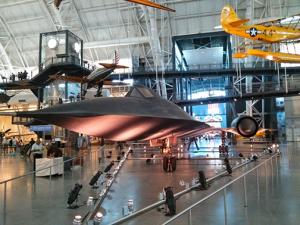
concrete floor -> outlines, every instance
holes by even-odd
[[[299,225],[300,214],[298,213],[300,205],[300,166],[299,161],[300,159],[299,146],[295,144],[289,144],[281,147],[283,153],[278,162],[278,173],[274,162],[273,166],[273,178],[271,175],[271,165],[267,164],[267,174],[263,166],[259,171],[259,196],[257,189],[256,174],[254,173],[247,176],[247,192],[248,206],[244,208],[244,198],[242,181],[238,182],[227,189],[228,219],[227,224],[234,225],[238,225],[242,224],[249,225],[264,224],[281,225],[285,224],[294,225]],[[210,199],[192,210],[192,224],[203,224],[207,225],[224,224],[224,206],[223,195],[220,193]],[[235,171],[232,177],[226,177],[213,183],[208,191],[195,191],[183,196],[177,200],[177,206],[178,212],[182,211],[188,206],[196,202],[226,183],[239,175],[242,171]],[[123,224],[143,224],[147,225],[154,224],[161,224],[169,218],[165,217],[162,213],[153,210],[146,213]],[[172,223],[180,225],[184,224],[188,224],[189,215],[185,215]],[[253,164],[243,169],[246,170],[256,165]]]
[[[76,182],[83,184],[80,197],[79,204],[83,204],[89,196],[97,196],[97,190],[93,190],[87,185],[92,176],[98,169],[103,169],[109,161],[99,165],[97,161],[97,154],[92,157],[86,156],[84,168],[66,172],[63,177],[37,178],[31,176],[7,183],[6,210],[3,215],[4,185],[0,185],[0,225],[37,225],[70,224],[76,214],[84,215],[87,211],[86,205],[74,210],[66,209],[68,194]],[[264,177],[264,170],[260,172],[260,199],[256,194],[256,179],[254,175],[248,177],[249,207],[243,207],[243,197],[241,183],[232,186],[228,191],[229,217],[229,224],[272,224],[296,224],[297,215],[296,211],[299,207],[298,190],[300,186],[299,172],[300,166],[297,162],[300,158],[297,146],[282,147],[283,153],[279,170],[279,177],[270,178],[270,168],[268,168],[267,186]],[[204,170],[208,178],[214,176],[216,169],[221,172],[222,168],[216,160],[205,161],[201,160],[193,161],[182,160],[178,161],[178,167],[175,173],[163,173],[160,163],[146,166],[145,160],[134,160],[127,160],[111,190],[102,205],[102,211],[105,216],[102,224],[109,224],[122,216],[122,208],[129,199],[133,199],[135,209],[140,209],[157,201],[164,186],[173,186],[175,193],[185,188],[179,185],[180,180],[188,181],[197,176],[198,170]],[[199,221],[204,224],[223,224],[223,196],[216,196],[193,213],[193,224],[200,224]],[[31,161],[15,157],[4,156],[0,157],[1,181],[28,172],[31,167]],[[233,177],[226,177],[214,182],[208,191],[195,191],[181,197],[177,202],[178,212],[240,174],[247,168],[234,172]],[[123,224],[160,224],[167,219],[162,213],[157,210],[153,210],[141,216]],[[205,157],[208,153],[211,158],[219,154],[211,152],[211,143],[209,148],[202,148],[203,152],[195,154],[199,157]],[[136,150],[131,158],[149,157],[150,153]],[[188,224],[182,218],[177,224]],[[247,151],[250,146],[244,146]],[[252,163],[248,168],[254,167]],[[262,149],[260,145],[257,150]]]

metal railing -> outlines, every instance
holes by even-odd
[[[300,79],[296,78],[289,78],[285,81],[281,80],[280,83],[276,82],[265,82],[253,83],[251,93],[247,92],[247,89],[246,84],[241,84],[239,87],[239,93],[236,88],[232,86],[228,87],[217,87],[213,89],[211,89],[212,95],[191,99],[191,95],[187,96],[184,92],[183,94],[179,93],[176,94],[176,99],[177,101],[184,100],[195,100],[195,101],[203,99],[215,98],[234,97],[241,97],[241,96],[253,93],[263,93],[261,94],[270,93],[279,93],[284,92],[288,93],[292,91],[299,90],[300,90]],[[214,95],[214,91],[225,91],[223,92],[227,94],[225,95],[221,95],[217,92]],[[199,92],[207,90],[208,86],[204,86],[202,90],[200,89],[197,91]]]
[[[81,66],[81,65],[85,68],[90,70],[95,67],[93,67],[89,64],[87,63],[83,63],[83,60],[78,57],[79,56],[69,55],[65,55],[57,57],[52,57],[48,58],[41,64],[40,65],[42,69],[46,69],[49,66],[53,65],[68,64],[72,64]]]
[[[95,154],[95,160],[97,160],[96,153],[98,153],[98,150],[92,150],[85,154],[81,154],[77,156],[73,157],[62,162],[56,163],[53,164],[53,165],[46,167],[30,172],[26,173],[22,175],[18,176],[8,179],[1,181],[0,182],[0,186],[1,188],[3,184],[4,185],[3,192],[3,203],[2,201],[3,207],[3,224],[5,225],[6,223],[6,218],[7,198],[7,187],[9,182],[18,181],[18,180],[26,178],[30,176],[35,176],[36,174],[37,173],[46,170],[50,170],[49,175],[49,179],[51,183],[52,177],[52,172],[53,168],[58,166],[62,164],[64,165],[69,162],[72,162],[72,168],[77,165],[74,161],[79,159],[79,164],[81,169],[81,165],[83,164],[82,161],[86,157],[90,157],[91,161],[93,158],[93,154]],[[62,173],[62,176],[64,176],[64,173]]]
[[[130,214],[110,223],[110,225],[115,225],[122,224],[136,217],[146,213],[164,204],[165,204],[165,200],[161,200],[146,207],[142,209],[136,211]],[[197,184],[175,194],[174,195],[175,198],[178,198],[183,195],[193,190],[198,187],[199,187],[200,184]],[[225,169],[224,171],[213,177],[207,179],[207,182],[211,182],[222,176],[226,175],[228,173]],[[246,160],[245,162],[238,165],[232,168],[232,170],[235,170],[240,168],[252,162],[251,160]],[[263,154],[259,156],[263,156],[265,154]]]
[[[259,172],[258,169],[264,165],[265,169],[265,177],[267,174],[267,169],[266,165],[269,161],[271,164],[271,170],[272,170],[271,174],[273,175],[273,158],[275,158],[276,162],[277,172],[278,170],[278,165],[277,158],[279,153],[276,153],[273,155],[268,159],[259,164],[245,173],[239,176],[233,180],[222,187],[218,189],[202,199],[195,203],[190,206],[183,211],[179,213],[175,216],[163,223],[163,225],[171,224],[171,223],[185,215],[188,214],[188,222],[184,224],[192,225],[192,215],[193,217],[192,211],[195,207],[199,206],[202,203],[214,196],[218,193],[222,191],[223,191],[224,207],[224,224],[226,225],[228,224],[227,209],[227,188],[231,185],[238,181],[238,180],[243,179],[244,199],[244,204],[246,208],[248,206],[247,189],[247,185],[246,176],[254,171],[256,171],[257,190],[259,195],[259,181],[258,176]]]
[[[106,182],[103,189],[102,190],[99,194],[99,198],[96,203],[92,211],[89,212],[86,218],[85,222],[88,224],[89,224],[93,221],[96,214],[98,212],[101,205],[115,180],[119,172],[129,155],[131,148],[129,148],[126,152],[123,157],[119,162],[119,163],[114,170],[111,177]]]
[[[275,64],[271,62],[272,63],[240,63],[242,64],[236,63],[232,63],[231,66],[223,64],[224,63],[216,64],[207,64],[189,65],[189,67],[185,69],[187,70],[182,69],[178,69],[174,70],[172,65],[171,65],[164,67],[157,67],[158,72],[159,71],[170,72],[179,71],[186,72],[190,71],[209,70],[232,69],[234,69],[239,65],[243,69],[251,68],[260,69],[272,69],[276,70]],[[134,67],[132,72],[134,73],[145,72],[154,72],[156,68],[154,67],[150,67],[140,66],[138,67]]]

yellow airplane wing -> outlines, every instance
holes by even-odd
[[[247,52],[248,55],[250,55],[266,59],[277,62],[282,63],[300,63],[300,55],[296,54],[287,53],[277,52],[270,52],[254,49],[248,49]]]
[[[112,64],[108,63],[99,63],[100,65],[108,69],[114,68],[115,69],[124,69],[129,68],[129,67],[121,65],[120,65],[113,63]]]
[[[264,25],[268,26],[272,25],[287,26],[294,26],[295,23],[298,23],[299,26],[300,24],[298,22],[300,19],[300,14],[296,14],[288,17],[276,18],[277,19],[264,20],[263,22],[255,23],[257,25]]]
[[[153,2],[149,0],[124,0],[126,1],[134,3],[140,4],[151,7],[164,10],[168,11],[175,12],[176,10],[169,8],[159,4]]]
[[[8,135],[4,136],[9,139],[9,138],[16,137],[31,136],[36,135],[33,131],[32,133],[20,134]]]
[[[249,55],[245,52],[239,52],[235,53],[231,56],[234,58],[242,59],[247,57]]]
[[[60,80],[73,82],[78,83],[84,83],[85,81],[86,80],[82,77],[68,76],[62,76],[52,75],[48,77],[54,80]]]

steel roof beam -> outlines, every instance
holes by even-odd
[[[22,53],[20,49],[12,32],[8,24],[7,24],[2,16],[0,16],[0,22],[4,28],[10,39],[12,41],[15,48],[17,52],[17,54],[23,67],[25,68],[28,67],[28,63],[26,59]]]
[[[84,37],[87,42],[90,40],[89,37],[88,32],[86,26],[84,26],[84,24],[80,15],[77,7],[74,1],[72,0],[71,1],[72,4],[74,9],[75,9],[75,13],[79,21],[79,23],[83,32]],[[90,49],[89,52],[92,60],[95,61],[95,59],[92,51]],[[98,59],[98,57],[96,51],[94,51],[94,53]]]
[[[0,8],[4,8],[16,6],[24,4],[36,2],[36,0],[24,0],[20,1],[11,3],[0,4]]]
[[[111,47],[116,46],[123,46],[134,45],[139,44],[148,43],[150,39],[150,37],[146,36],[142,36],[140,37],[132,37],[120,39],[107,40],[103,41],[99,41],[89,42],[84,44],[84,49],[101,48]]]

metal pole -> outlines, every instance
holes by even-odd
[[[278,154],[275,158],[276,169],[277,179],[279,175],[278,164],[278,158],[277,160]]]
[[[101,162],[102,163],[104,163],[105,159],[105,157],[104,153],[105,147],[104,146],[100,146]]]
[[[267,192],[268,188],[267,185],[268,187],[267,174],[267,170],[266,163],[264,163],[265,171],[265,179],[266,189]]]
[[[65,164],[67,162],[63,161],[62,165],[63,163],[63,171],[62,176],[64,179],[64,174],[65,170],[64,172]]]
[[[50,168],[50,182],[52,178],[52,165]]]
[[[247,205],[247,189],[246,176],[244,176],[243,179],[244,193],[244,202],[245,202],[244,206],[247,207],[248,203]]]
[[[95,167],[97,167],[97,160],[98,154],[97,156],[97,151],[95,151],[94,161],[95,163]]]
[[[278,87],[278,92],[280,89],[280,69],[279,71],[280,67],[279,64],[276,62],[275,64],[277,68],[277,73],[278,71],[277,75]]]
[[[224,206],[224,224],[227,225],[227,198],[226,200],[227,196],[226,190],[228,189],[224,188],[223,192]]]
[[[5,225],[6,223],[6,194],[7,186],[7,182],[5,182],[4,185],[4,198],[3,213],[3,224]]]
[[[273,157],[271,157],[270,163],[271,161],[270,165],[271,163],[271,174],[273,178]]]
[[[258,200],[260,197],[260,193],[259,180],[259,171],[257,167],[256,172],[256,178],[257,186],[257,190]]]
[[[287,75],[286,66],[285,68],[285,92],[288,93],[288,88]]]
[[[79,159],[80,165],[80,179],[82,179],[82,173],[83,161],[82,163],[83,158],[83,154],[81,155],[80,156],[80,161]]]
[[[73,180],[74,172],[74,156],[72,159],[72,178]]]
[[[189,213],[189,225],[192,225],[192,210],[190,208]]]
[[[273,158],[272,156],[270,160],[271,170],[271,182],[273,188]],[[273,190],[273,189],[272,188],[272,190]]]

